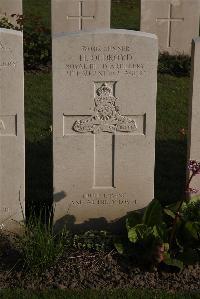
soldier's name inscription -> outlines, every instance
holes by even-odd
[[[83,77],[92,76],[96,75],[102,77],[115,75],[116,76],[121,75],[125,75],[133,77],[140,77],[144,75],[146,71],[144,64],[141,62],[136,61],[134,48],[124,45],[119,46],[109,45],[105,47],[95,46],[84,46],[86,45],[80,47],[80,52],[78,57],[73,57],[76,62],[70,62],[66,64],[67,76]]]

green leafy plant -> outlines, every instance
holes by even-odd
[[[13,18],[13,21],[16,20],[16,22],[13,22],[9,21],[9,19],[5,16],[4,15],[1,19],[0,17],[0,28],[3,28],[15,30],[22,31],[23,27],[23,16],[21,15],[13,14],[12,13],[11,18]],[[13,24],[17,23],[16,24],[16,25]]]
[[[196,175],[200,174],[200,163],[194,160],[190,160],[188,167],[190,171],[190,176],[186,185],[183,197],[181,201],[177,203],[177,207],[174,211],[173,207],[168,207],[165,212],[172,217],[173,221],[170,237],[170,245],[171,251],[174,251],[177,255],[177,251],[181,259],[187,263],[190,261],[197,262],[200,260],[200,218],[200,214],[198,208],[196,211],[193,209],[200,206],[200,201],[199,196],[192,197],[191,194],[195,194],[199,191],[190,187],[192,180]]]
[[[161,205],[158,200],[153,200],[148,206],[143,213],[135,212],[130,213],[126,220],[126,227],[128,235],[128,242],[121,243],[118,239],[115,242],[115,246],[118,252],[127,254],[132,255],[136,253],[139,259],[141,259],[143,263],[150,266],[155,266],[167,259],[167,264],[176,264],[179,266],[183,266],[174,259],[172,263],[172,260],[169,253],[168,254],[169,248],[167,227],[163,219],[163,209]]]
[[[23,19],[24,41],[24,49],[25,69],[28,70],[37,69],[41,69],[49,65],[51,61],[51,34],[50,30],[45,27],[42,22],[40,17],[30,16],[26,17],[26,15]]]
[[[23,31],[24,43],[24,65],[26,70],[40,70],[49,65],[51,61],[51,31],[44,26],[40,17],[32,16],[27,16],[17,15],[13,14],[12,16],[16,22],[16,26],[14,22],[10,22],[6,17],[0,18],[0,27],[10,29]]]
[[[194,197],[189,201],[187,205],[183,205],[182,210],[183,217],[185,220],[186,221],[199,221],[200,219],[200,198],[199,196],[195,196],[197,197]]]
[[[191,174],[186,185],[183,197],[180,201],[168,206],[161,206],[158,200],[154,199],[148,206],[143,213],[135,212],[130,213],[126,220],[126,225],[128,241],[124,242],[118,239],[115,242],[115,246],[119,253],[133,255],[138,251],[140,258],[147,263],[155,266],[162,262],[168,265],[182,268],[184,264],[193,264],[200,261],[200,200],[198,196],[192,198],[188,197],[189,193],[195,193],[198,191],[190,187],[191,182],[195,175],[200,174],[200,163],[196,161],[190,161],[189,167]]]
[[[188,76],[190,75],[191,65],[191,59],[189,56],[185,55],[171,55],[167,52],[159,55],[159,59],[158,72],[160,73],[164,73],[179,76]]]

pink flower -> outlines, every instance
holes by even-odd
[[[194,188],[190,188],[190,186],[186,191],[186,193],[190,194],[194,194],[198,193],[199,190]]]
[[[192,175],[200,174],[200,162],[199,162],[195,160],[190,160],[188,167],[188,169],[194,174]]]

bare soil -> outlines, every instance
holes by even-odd
[[[182,271],[178,272],[171,269],[164,268],[162,264],[159,269],[148,271],[135,266],[133,260],[128,260],[122,257],[114,250],[110,252],[102,252],[83,250],[67,250],[65,254],[59,260],[56,264],[42,274],[38,275],[33,274],[23,267],[22,263],[19,262],[20,256],[17,250],[4,240],[1,240],[1,245],[3,244],[5,249],[2,253],[0,259],[0,289],[7,288],[20,288],[37,290],[52,289],[84,289],[88,288],[93,289],[136,288],[157,289],[161,289],[172,292],[183,291],[196,292],[200,292],[200,265],[185,267]]]

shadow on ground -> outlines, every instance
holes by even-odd
[[[186,178],[186,167],[187,147],[186,140],[182,140],[178,141],[174,140],[168,140],[164,141],[156,141],[156,156],[155,179],[155,197],[165,204],[173,202],[180,199],[183,195]]]
[[[33,212],[38,216],[43,210],[46,214],[46,211],[51,211],[52,204],[53,200],[53,175],[52,152],[52,137],[50,136],[38,141],[32,142],[26,141],[26,215],[29,216]]]

